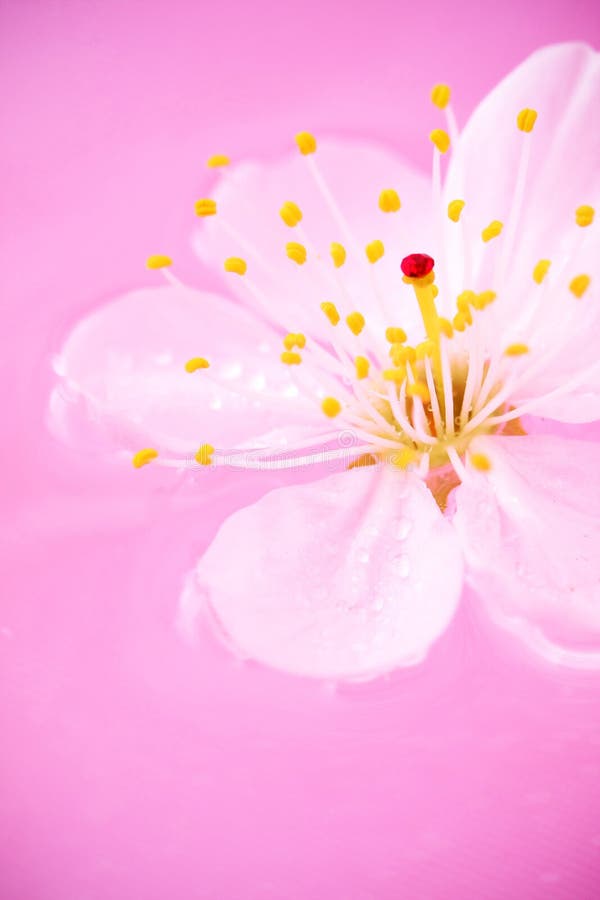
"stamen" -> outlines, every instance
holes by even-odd
[[[534,109],[525,108],[518,113],[517,120],[517,127],[522,131],[528,133],[532,131],[537,119],[537,113]]]
[[[157,458],[159,454],[154,448],[145,448],[135,453],[132,459],[132,463],[135,468],[140,468],[148,464],[153,460]]]
[[[483,453],[479,452],[474,452],[470,454],[469,459],[472,466],[479,471],[489,471],[492,467],[489,457]]]
[[[301,154],[305,156],[316,152],[317,146],[316,138],[309,132],[304,131],[299,133],[295,137],[296,143]]]
[[[173,261],[169,256],[163,255],[152,255],[147,259],[146,264],[147,268],[152,270],[156,270],[170,267]]]
[[[407,336],[405,331],[400,327],[389,326],[391,327],[386,328],[385,335],[387,341],[392,344],[399,344],[403,343],[407,340]]]
[[[406,379],[406,368],[401,366],[399,367],[383,370],[383,376],[384,380],[400,384]]]
[[[284,345],[287,350],[291,350],[295,347],[302,349],[306,346],[306,336],[301,333],[288,333],[283,340]]]
[[[417,357],[416,349],[410,346],[405,346],[402,344],[392,344],[389,351],[389,355],[395,366],[400,366],[408,362],[414,362]]]
[[[587,227],[593,223],[595,212],[594,208],[588,205],[582,205],[576,209],[575,214],[576,224],[581,227]]]
[[[449,339],[453,338],[453,328],[451,322],[447,318],[443,317],[439,317],[439,324],[441,332]],[[429,346],[433,346],[430,342],[426,342]]]
[[[457,451],[454,447],[448,446],[446,449],[447,454],[451,464],[455,471],[460,481],[463,482],[467,479],[468,475],[466,469],[463,464]]]
[[[431,356],[435,348],[435,346],[431,340],[428,339],[416,345],[415,350],[415,360],[425,360],[426,358]],[[448,320],[440,318],[440,326],[445,321],[449,326],[450,324]],[[442,333],[446,333],[443,327],[442,328]]]
[[[431,91],[431,100],[435,106],[442,110],[445,109],[450,101],[451,93],[450,87],[445,84],[436,84]]]
[[[506,348],[503,355],[510,356],[516,356],[523,355],[529,353],[529,348],[527,344],[523,343],[513,343]]]
[[[463,314],[465,320],[468,325],[472,325],[473,321],[472,313],[470,307],[470,305],[475,296],[474,292],[468,290],[462,292],[457,299],[457,308],[458,312]]]
[[[375,240],[366,245],[365,251],[369,262],[373,264],[383,257],[385,251],[383,243],[379,240]]]
[[[581,274],[572,279],[570,283],[569,288],[576,298],[581,298],[589,287],[591,280],[589,275]]]
[[[450,138],[446,131],[439,129],[434,129],[430,134],[430,139],[441,154],[445,154],[450,147]]]
[[[201,445],[197,452],[195,456],[195,460],[201,465],[206,466],[211,465],[212,461],[212,456],[216,449],[210,444],[206,443]]]
[[[334,303],[325,301],[320,304],[321,309],[324,313],[332,326],[336,326],[340,320],[340,316],[338,311]]]
[[[452,321],[453,329],[461,333],[465,331],[469,323],[467,317],[464,312],[460,311],[454,317]]]
[[[284,223],[290,227],[294,227],[299,224],[303,217],[302,211],[300,209],[297,204],[291,201],[286,201],[280,209],[280,215]]]
[[[481,235],[483,241],[488,242],[499,235],[502,231],[503,227],[503,223],[497,220],[493,220],[487,227],[482,230]]]
[[[292,351],[287,350],[282,352],[280,358],[283,363],[287,365],[298,365],[302,362],[302,358],[300,354]]]
[[[355,360],[356,374],[357,379],[361,380],[367,378],[369,373],[370,366],[370,362],[366,357],[362,356],[357,356]]]
[[[202,369],[206,369],[210,367],[210,363],[206,358],[200,357],[196,357],[189,360],[185,363],[185,369],[188,373],[192,373],[198,370]]]
[[[381,211],[386,213],[397,212],[401,207],[401,202],[397,192],[393,189],[384,189],[380,194],[378,203]]]
[[[422,382],[416,381],[407,386],[407,396],[412,397],[417,397],[425,402],[429,402],[431,398],[427,385]]]
[[[303,265],[306,261],[307,257],[307,253],[306,248],[302,244],[295,242],[290,242],[286,244],[286,253],[289,259],[295,262],[299,265]]]
[[[344,263],[346,259],[346,251],[344,247],[339,243],[333,242],[331,245],[330,251],[332,259],[336,268],[340,268]]]
[[[551,261],[546,259],[541,259],[535,266],[533,272],[533,279],[537,284],[541,284],[546,276],[549,270],[551,265]]]
[[[465,201],[459,199],[455,199],[449,203],[447,208],[448,218],[452,221],[456,223],[460,220],[461,213],[465,206]]]
[[[327,397],[322,400],[321,407],[326,416],[334,419],[341,411],[342,407],[339,401],[333,397]]]
[[[399,453],[393,454],[390,458],[391,463],[404,470],[410,465],[418,460],[419,456],[415,449],[407,447],[402,449]]]
[[[443,434],[443,426],[440,406],[435,387],[433,376],[431,360],[427,355],[424,360],[426,380],[430,396],[431,408],[436,432],[439,436]]]
[[[224,262],[224,267],[225,271],[242,276],[247,272],[247,265],[246,261],[238,257],[229,257]]]
[[[358,336],[364,328],[365,324],[365,317],[359,312],[356,311],[349,314],[346,318],[346,322],[349,328],[355,336]]]
[[[216,215],[217,209],[216,201],[206,198],[196,200],[195,207],[195,214],[200,217],[205,217],[213,215]]]
[[[207,166],[210,168],[219,168],[224,167],[230,164],[230,159],[227,155],[221,154],[215,154],[210,157],[207,161]]]

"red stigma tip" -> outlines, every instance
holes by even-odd
[[[434,269],[434,259],[426,254],[415,253],[409,255],[402,260],[401,265],[401,269],[404,275],[410,278],[422,278],[428,275]]]

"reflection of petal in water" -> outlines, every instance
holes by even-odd
[[[250,658],[231,638],[210,601],[208,588],[201,583],[195,571],[191,571],[186,577],[179,601],[179,606],[175,624],[177,631],[186,643],[196,646],[199,642],[199,631],[202,623],[206,625],[207,629],[229,653],[241,660],[246,660]]]
[[[573,649],[562,647],[552,642],[539,627],[517,616],[505,616],[497,609],[486,607],[494,623],[520,639],[528,647],[546,661],[555,665],[567,666],[584,671],[600,671],[600,650]]]

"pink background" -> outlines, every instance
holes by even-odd
[[[226,512],[281,480],[278,476],[210,473],[173,495],[171,473],[154,469],[136,473],[63,447],[51,438],[44,423],[52,354],[72,323],[103,300],[124,289],[154,281],[142,264],[150,252],[177,252],[182,274],[206,285],[212,277],[194,268],[188,248],[192,201],[207,184],[202,161],[212,152],[270,154],[285,149],[298,128],[378,137],[397,144],[412,160],[426,164],[432,115],[427,92],[437,79],[450,81],[461,123],[481,96],[518,61],[542,43],[577,38],[600,44],[600,18],[595,0],[495,4],[372,0],[359,11],[342,2],[254,2],[1,0],[2,166],[2,379],[4,391],[2,566],[0,633],[3,798],[0,808],[0,896],[9,900],[102,900],[184,898],[344,898],[352,900],[399,898],[591,898],[600,875],[600,713],[597,678],[543,668],[485,622],[470,599],[424,665],[370,685],[337,687],[304,681],[234,661],[206,633],[194,649],[183,644],[172,626],[182,578]]]

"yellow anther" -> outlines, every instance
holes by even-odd
[[[488,290],[484,291],[477,295],[475,300],[473,300],[473,305],[478,309],[483,309],[495,300],[497,295],[494,291]]]
[[[443,317],[439,317],[439,324],[441,333],[445,335],[449,339],[451,339],[453,335],[453,328],[451,322],[447,318]]]
[[[470,305],[475,305],[476,299],[477,301],[477,296],[474,291],[470,290],[466,290],[461,292],[457,299],[457,307],[462,311],[468,309]]]
[[[342,407],[340,403],[336,398],[332,397],[327,397],[323,399],[321,406],[322,410],[328,417],[332,418],[336,417],[341,411]]]
[[[225,271],[243,276],[247,270],[247,263],[242,258],[234,257],[230,257],[225,260],[224,265]]]
[[[368,260],[373,264],[383,257],[384,253],[384,244],[379,240],[374,240],[366,246],[365,250]]]
[[[581,298],[588,288],[591,280],[589,276],[584,274],[581,274],[572,279],[569,286],[570,290],[577,298]]]
[[[434,300],[436,299],[439,293],[439,288],[434,283],[431,288],[432,295]]]
[[[221,154],[215,154],[210,157],[207,161],[207,166],[210,168],[217,168],[224,167],[230,164],[230,159],[227,155]]]
[[[216,201],[205,198],[196,201],[195,206],[196,215],[200,217],[215,215],[217,211]]]
[[[415,346],[416,360],[422,360],[433,355],[435,348],[435,343],[428,339],[421,342]],[[449,320],[444,320],[450,327],[450,336],[452,336],[452,327],[448,321]],[[446,333],[443,327],[442,326],[442,331]]]
[[[452,323],[455,331],[461,332],[465,331],[468,323],[466,317],[463,312],[458,312],[454,317]]]
[[[358,336],[362,331],[365,325],[365,317],[359,312],[351,312],[346,318],[346,323],[354,335]]]
[[[391,359],[395,366],[402,364],[405,360],[404,352],[404,346],[400,343],[395,343],[390,346],[389,355]]]
[[[306,248],[302,244],[295,242],[290,242],[286,244],[286,253],[288,258],[300,265],[302,265],[306,262],[307,254]]]
[[[294,227],[299,224],[303,217],[302,212],[296,203],[287,200],[280,209],[280,215],[284,223],[290,227]]]
[[[457,299],[457,309],[458,313],[462,314],[467,324],[471,325],[473,321],[470,304],[475,295],[471,291],[466,291],[461,293]]]
[[[362,356],[357,356],[355,360],[356,374],[357,379],[363,379],[368,377],[370,366],[370,362],[366,357]]]
[[[454,222],[458,222],[465,205],[465,201],[459,199],[455,199],[448,204],[447,211],[448,216],[450,220]]]
[[[474,468],[480,471],[489,471],[492,467],[491,462],[488,456],[482,453],[475,452],[470,454],[470,462]]]
[[[542,259],[537,262],[533,270],[532,276],[534,280],[537,284],[541,284],[549,270],[551,264],[551,260]]]
[[[328,319],[332,326],[336,326],[340,320],[340,316],[338,311],[334,303],[330,302],[324,302],[320,305],[322,310]]]
[[[418,460],[418,453],[413,448],[407,447],[402,449],[399,453],[393,454],[391,458],[392,463],[402,469],[406,469],[411,464]]]
[[[309,132],[304,131],[299,133],[295,137],[296,143],[302,155],[308,155],[316,152],[317,144],[315,137]]]
[[[392,344],[399,344],[404,343],[407,339],[406,333],[403,328],[391,326],[386,328],[385,335],[387,341]]]
[[[450,146],[450,139],[447,133],[441,129],[434,129],[430,134],[430,139],[441,154],[445,154],[448,150]]]
[[[411,346],[405,346],[401,344],[392,344],[389,351],[389,355],[395,366],[399,366],[407,362],[415,362],[417,357],[415,348]]]
[[[430,394],[427,385],[423,382],[416,381],[408,386],[406,392],[407,396],[417,397],[425,402],[429,402],[430,398]]]
[[[517,126],[519,130],[528,133],[532,131],[536,122],[537,117],[537,113],[534,109],[524,108],[518,113],[517,120]]]
[[[158,452],[152,448],[145,448],[135,453],[132,458],[132,463],[135,468],[140,468],[146,465],[158,457]]]
[[[506,348],[504,352],[506,356],[517,356],[527,354],[529,351],[529,346],[524,343],[513,343]]]
[[[444,110],[450,101],[451,93],[450,87],[445,84],[436,84],[431,91],[431,100],[435,106]]]
[[[302,362],[302,358],[300,354],[292,351],[287,350],[282,352],[280,358],[282,363],[289,365],[298,365]]]
[[[383,373],[384,380],[394,382],[398,384],[402,383],[406,377],[406,369],[401,366],[384,370]]]
[[[593,223],[595,212],[594,208],[588,205],[582,205],[577,208],[575,212],[576,224],[581,227],[587,227]]]
[[[335,242],[331,244],[330,251],[332,259],[336,268],[340,268],[344,263],[346,259],[346,251],[344,247],[339,243]]]
[[[209,368],[210,364],[206,358],[196,357],[189,360],[185,363],[185,369],[188,373],[192,373],[198,370],[203,369]]]
[[[148,269],[155,270],[172,266],[172,259],[165,255],[153,255],[147,258],[146,264]]]
[[[502,231],[503,227],[503,223],[497,220],[493,220],[486,228],[484,228],[481,234],[482,239],[484,242],[488,242],[499,235]]]
[[[211,465],[212,461],[212,456],[216,449],[210,444],[206,443],[201,445],[197,452],[195,456],[195,460],[201,465],[206,466]]]
[[[288,333],[283,339],[283,344],[287,350],[291,350],[295,347],[302,349],[306,346],[306,338],[304,334],[300,333]]]
[[[381,191],[379,198],[379,209],[385,213],[396,212],[401,208],[401,202],[398,193],[393,189],[386,189]]]

